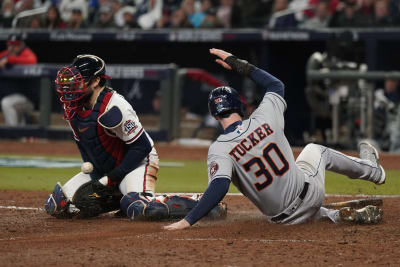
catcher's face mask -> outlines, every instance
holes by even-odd
[[[83,105],[83,100],[87,93],[87,84],[78,70],[78,69],[73,66],[69,67],[63,67],[58,71],[56,80],[57,92],[60,96],[59,100],[63,103],[66,119],[72,118],[75,113],[71,111],[76,111],[82,109]]]

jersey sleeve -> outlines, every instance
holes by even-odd
[[[133,108],[121,95],[114,93],[114,94],[108,106],[111,108],[114,106],[118,107],[122,114],[122,120],[120,124],[116,127],[110,130],[118,137],[124,141],[125,143],[130,144],[134,142],[143,134],[144,130],[142,126],[136,113]]]
[[[208,170],[208,183],[210,184],[214,179],[223,178],[227,178],[231,180],[232,175],[233,165],[232,160],[227,156],[217,153],[212,153],[212,147],[210,147],[210,149],[207,162]]]
[[[286,101],[285,101],[283,97],[276,93],[272,92],[267,92],[264,96],[264,97],[258,108],[257,108],[251,116],[252,117],[269,117],[274,121],[276,122],[278,126],[282,129],[284,129],[284,113],[287,107]]]

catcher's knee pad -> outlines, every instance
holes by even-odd
[[[144,211],[150,201],[146,196],[140,193],[132,192],[130,192],[123,196],[120,202],[120,207],[123,212],[130,218],[133,219],[137,219],[142,218],[145,216]]]
[[[50,194],[45,203],[45,209],[48,214],[56,217],[59,218],[67,217],[68,213],[68,208],[70,204],[69,200],[68,200],[63,191],[62,188],[61,184],[58,182],[55,187],[52,193],[53,194]]]
[[[185,217],[190,211],[192,209],[197,205],[198,201],[195,200],[187,196],[180,196],[175,195],[171,196],[165,196],[164,203],[168,206],[169,214],[169,218],[174,219],[179,219]]]

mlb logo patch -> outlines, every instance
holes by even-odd
[[[222,98],[218,97],[220,98],[217,98],[214,100],[215,104],[218,104],[222,102]]]
[[[132,120],[127,120],[124,124],[124,130],[127,135],[128,135],[135,131],[138,127],[135,123],[136,122],[130,121]]]

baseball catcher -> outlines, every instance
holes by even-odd
[[[79,55],[73,61],[71,65],[61,68],[58,72],[56,80],[57,91],[64,110],[64,119],[68,122],[84,162],[89,162],[94,166],[90,173],[80,172],[69,180],[63,187],[59,182],[46,201],[45,208],[47,213],[58,218],[83,218],[94,217],[103,213],[120,209],[119,215],[127,216],[132,219],[158,219],[182,218],[197,204],[198,200],[190,197],[168,196],[155,197],[155,186],[159,164],[158,156],[151,138],[144,129],[131,105],[118,93],[106,86],[106,81],[111,78],[106,75],[105,62],[100,58],[93,55]],[[226,206],[220,202],[209,215],[213,217],[226,216]]]

